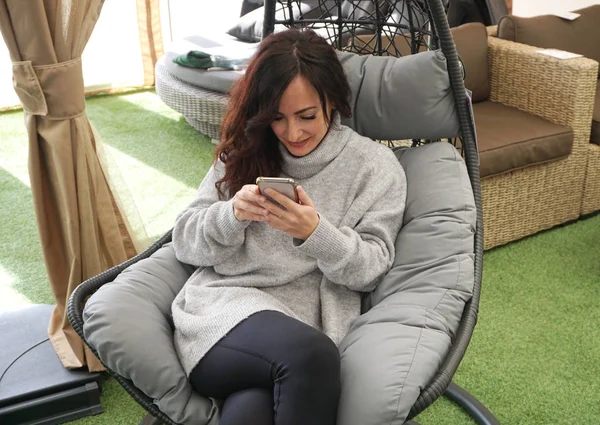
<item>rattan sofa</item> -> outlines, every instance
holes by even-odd
[[[581,16],[573,21],[565,20],[553,15],[546,15],[529,18],[507,16],[502,19],[498,26],[498,37],[524,44],[546,48],[554,48],[581,54],[596,61],[600,61],[600,4],[577,10]],[[600,210],[600,85],[597,79],[593,82],[587,78],[579,90],[586,91],[585,96],[580,100],[579,107],[580,120],[589,117],[590,107],[594,109],[591,118],[591,138],[589,123],[582,121],[578,121],[581,126],[582,145],[578,145],[578,170],[585,169],[585,176],[584,187],[580,204],[580,214],[586,215]],[[587,143],[584,143],[586,138],[587,133]],[[580,170],[577,177],[580,178]]]
[[[484,221],[487,225],[485,245],[486,249],[580,218],[584,182],[589,152],[589,135],[598,64],[586,58],[563,61],[539,54],[536,48],[490,37],[488,41],[489,51],[488,56],[490,72],[490,100],[534,114],[554,123],[570,127],[573,132],[573,142],[571,154],[566,158],[521,169],[505,174],[482,179]]]

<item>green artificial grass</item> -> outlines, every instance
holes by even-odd
[[[597,400],[600,389],[600,314],[600,215],[485,252],[483,285],[479,320],[471,344],[454,380],[481,400],[503,424],[595,424],[600,422],[600,405]],[[133,198],[150,239],[155,239],[171,227],[176,215],[192,198],[211,161],[214,148],[207,139],[194,130],[176,113],[164,105],[151,90],[125,95],[88,98],[88,115],[104,141],[109,155],[117,165],[122,178],[121,183]],[[30,303],[53,303],[42,261],[28,181],[26,159],[27,144],[22,112],[0,113],[0,217],[4,226],[0,241],[0,306]],[[112,378],[105,382],[102,397],[103,414],[72,422],[81,425],[137,424],[144,415],[143,411]],[[451,402],[442,398],[415,419],[423,425],[470,425],[476,423]]]

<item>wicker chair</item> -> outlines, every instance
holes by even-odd
[[[579,218],[582,201],[585,174],[589,153],[589,137],[591,112],[593,108],[595,82],[597,74],[597,64],[590,60],[583,58],[560,62],[553,58],[536,53],[538,48],[489,37],[488,42],[488,57],[491,85],[490,99],[541,117],[551,122],[573,129],[573,145],[571,154],[565,159],[537,165],[482,180],[483,208],[486,234],[485,249],[510,242]]]
[[[473,248],[474,268],[474,282],[473,295],[464,308],[459,326],[449,351],[438,371],[421,393],[410,412],[409,419],[413,418],[424,410],[443,394],[449,397],[464,407],[480,424],[493,425],[498,423],[491,413],[474,398],[450,381],[463,357],[470,340],[477,320],[482,274],[483,248],[483,221],[478,159],[473,123],[463,82],[463,74],[446,19],[444,7],[441,0],[416,1],[405,0],[402,11],[393,18],[383,20],[377,4],[370,15],[357,22],[332,21],[329,17],[322,16],[311,19],[310,24],[331,31],[334,42],[341,33],[363,26],[377,29],[375,43],[376,49],[383,49],[382,34],[404,34],[411,51],[415,53],[425,48],[440,48],[447,60],[449,79],[459,119],[461,136],[460,145],[465,159],[476,206],[477,222]],[[75,330],[84,341],[82,312],[85,301],[105,284],[112,281],[127,268],[141,260],[149,257],[171,239],[170,231],[143,253],[81,284],[73,293],[68,303],[68,317]],[[106,368],[137,402],[141,404],[150,414],[142,423],[162,423],[176,425],[171,419],[159,410],[152,400],[128,380]],[[265,10],[265,34],[270,34],[275,24],[298,25],[298,21],[274,21],[274,1],[268,1]],[[425,140],[413,140],[413,145],[432,142]],[[386,43],[385,48],[393,48]],[[419,17],[413,21],[412,16]]]
[[[600,5],[594,5],[574,11],[582,15],[579,19],[572,21],[567,21],[552,15],[544,15],[532,18],[517,17],[510,15],[505,17],[499,25],[499,38],[518,43],[519,48],[526,49],[525,45],[537,46],[541,48],[556,48],[580,54],[596,61],[600,61],[600,31],[589,31],[589,26],[598,28],[597,22],[600,16]],[[600,107],[600,80],[587,78],[593,65],[591,61],[585,64],[584,60],[568,60],[572,63],[573,75],[582,66],[585,71],[585,76],[580,75],[580,83],[569,79],[574,75],[562,77],[563,81],[568,82],[574,87],[579,87],[577,110],[563,116],[572,115],[571,122],[578,125],[578,135],[583,137],[585,132],[585,122],[590,113],[590,106],[593,111],[593,119],[597,124]],[[581,179],[580,172],[585,155],[587,162],[583,195],[581,202],[581,214],[585,215],[600,211],[600,146],[597,141],[585,144],[578,144],[579,158],[577,178]],[[544,70],[550,68],[555,60],[547,58]],[[529,51],[537,49],[532,47]],[[594,105],[594,92],[596,96]],[[575,97],[575,92],[570,95]]]

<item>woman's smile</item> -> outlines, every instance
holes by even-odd
[[[310,137],[307,138],[300,141],[294,142],[289,142],[292,147],[297,148],[301,148],[305,146],[310,140]]]

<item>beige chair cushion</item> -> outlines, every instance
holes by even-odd
[[[479,102],[487,100],[490,94],[490,86],[488,68],[488,49],[487,32],[485,26],[480,23],[467,23],[451,29],[457,51],[466,69],[466,74],[465,87],[473,92],[473,102]]]
[[[539,117],[530,114],[495,102],[487,101],[474,104],[474,112],[477,136],[480,154],[480,173],[482,178],[496,175],[534,165],[548,162],[566,157],[571,153],[573,141],[573,133],[570,128],[555,124]]]
[[[582,16],[572,21],[551,15],[544,15],[527,18],[512,16],[503,16],[498,25],[498,37],[525,44],[546,48],[554,48],[580,54],[600,62],[600,4],[575,11]]]
[[[600,79],[597,84],[595,100],[595,104],[593,112],[593,117],[591,135],[591,143],[595,144],[600,145]]]

